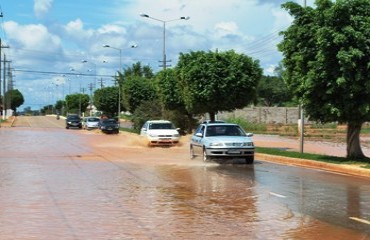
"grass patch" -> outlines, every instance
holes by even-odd
[[[120,127],[120,131],[128,132],[133,133],[139,134],[139,133],[136,129],[130,128],[128,128]]]
[[[324,123],[326,124],[318,123],[313,123],[311,126],[312,128],[317,129],[336,129],[337,127],[337,123]]]
[[[246,132],[263,133],[267,131],[267,125],[262,123],[253,123],[249,122],[242,118],[229,118],[224,121],[231,123],[235,123],[241,126]]]
[[[344,157],[340,157],[324,155],[307,153],[303,153],[291,151],[287,151],[283,149],[273,148],[260,147],[256,147],[256,152],[259,153],[289,157],[294,158],[298,158],[317,161],[336,164],[362,164],[366,163],[367,164],[361,167],[365,168],[370,169],[370,158],[352,160]]]

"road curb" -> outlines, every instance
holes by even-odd
[[[256,159],[264,161],[277,163],[287,165],[297,166],[316,169],[333,172],[364,177],[370,177],[370,169],[362,168],[358,166],[346,165],[342,165],[322,162],[304,159],[272,155],[259,153],[255,153]]]

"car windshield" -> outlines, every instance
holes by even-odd
[[[150,123],[149,125],[149,129],[175,129],[172,123]]]
[[[69,121],[70,120],[80,120],[80,117],[76,115],[72,115],[67,117]]]
[[[230,125],[219,125],[215,126],[209,126],[207,127],[205,136],[209,137],[212,136],[246,136],[245,132],[238,126]]]
[[[90,122],[99,122],[99,118],[88,118],[87,121]]]

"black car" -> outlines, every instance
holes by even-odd
[[[71,127],[78,128],[82,128],[82,120],[79,115],[68,115],[66,119],[66,129],[69,129]]]
[[[100,121],[99,126],[100,130],[105,133],[113,133],[118,134],[120,126],[117,120],[113,119],[104,119]]]

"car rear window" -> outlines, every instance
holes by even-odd
[[[88,118],[87,121],[90,122],[98,122],[101,121],[97,118]]]
[[[113,119],[106,119],[108,120],[103,120],[103,123],[115,123],[113,124],[117,123],[117,121]]]
[[[173,124],[169,123],[150,123],[149,125],[149,129],[174,129],[174,128]]]

